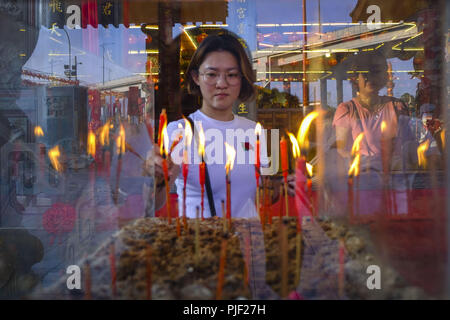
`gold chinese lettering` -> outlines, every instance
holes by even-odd
[[[111,9],[112,7],[112,3],[108,1],[108,3],[107,1],[103,7],[103,14],[107,16],[111,15],[112,13]]]
[[[62,1],[56,0],[50,0],[49,3],[49,7],[51,7],[53,13],[55,13],[57,11],[61,13],[62,13],[61,2]]]

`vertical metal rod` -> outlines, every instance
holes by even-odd
[[[303,29],[302,27],[303,35],[303,68],[303,77],[302,81],[303,91],[303,116],[307,115],[306,114],[306,109],[309,105],[309,88],[307,83],[306,70],[307,64],[306,66],[307,55],[305,51],[306,50],[307,36],[307,31],[306,20],[307,22],[306,13],[306,0],[302,0],[303,18]]]

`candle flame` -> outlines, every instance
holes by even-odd
[[[255,130],[255,134],[256,136],[260,136],[261,134],[262,128],[260,123],[258,122],[256,125]]]
[[[446,141],[445,140],[445,129],[443,129],[440,134],[441,138],[442,146],[443,149],[445,149],[445,145]]]
[[[44,133],[41,127],[39,126],[35,126],[34,131],[34,133],[36,137],[40,137],[44,136]]]
[[[384,119],[381,124],[381,132],[384,133],[386,131],[387,125],[386,121]]]
[[[89,154],[93,157],[95,157],[96,149],[96,137],[93,131],[91,130],[89,130],[88,135],[88,148],[87,153]]]
[[[199,130],[199,140],[198,153],[201,158],[203,158],[205,154],[205,137],[201,122],[198,123],[200,129]]]
[[[360,133],[355,140],[352,147],[351,154],[355,156],[351,165],[350,166],[348,173],[349,176],[354,175],[354,176],[358,176],[359,175],[360,163],[360,148],[361,142],[364,137],[364,133]]]
[[[426,158],[425,153],[428,149],[430,145],[430,141],[428,140],[419,145],[419,147],[417,148],[418,162],[420,167],[426,168],[427,162]]]
[[[311,163],[306,162],[306,168],[309,175],[311,178],[313,175],[313,165],[309,164]]]
[[[358,153],[359,153],[360,149],[361,142],[364,137],[364,133],[360,133],[357,137],[354,142],[351,150],[351,154],[354,155]]]
[[[300,148],[304,149],[308,149],[309,147],[309,142],[307,138],[307,133],[308,135],[309,128],[313,120],[318,117],[319,114],[318,111],[314,111],[310,113],[303,119],[303,120],[298,131],[297,136],[297,140],[300,146]]]
[[[296,158],[300,157],[301,153],[300,152],[300,148],[297,140],[293,134],[289,132],[288,131],[288,135],[290,139],[292,146],[293,157]]]
[[[119,135],[116,139],[116,150],[117,154],[123,154],[125,153],[126,145],[125,140],[126,142],[125,135],[125,130],[122,124],[121,123],[119,131]]]
[[[230,170],[234,169],[233,168],[236,155],[236,152],[234,148],[225,142],[226,152],[226,158],[227,156],[226,164],[225,169],[226,167],[226,173],[228,174]]]
[[[169,146],[169,139],[167,131],[167,125],[166,121],[163,125],[161,132],[160,151],[161,155],[165,154],[166,158],[168,156]]]
[[[101,129],[99,137],[100,139],[100,143],[102,146],[107,145],[109,145],[109,131],[111,127],[111,126],[108,121]]]
[[[348,172],[349,177],[350,176],[352,175],[357,176],[359,175],[360,159],[360,154],[357,154],[354,159],[352,163]]]
[[[192,129],[191,125],[189,121],[185,119],[185,127],[184,131],[185,133],[185,137],[184,144],[185,148],[188,148],[191,144],[192,139],[193,135]]]
[[[56,171],[60,172],[62,171],[62,167],[60,161],[59,163],[59,158],[61,154],[60,151],[59,146],[57,145],[49,150],[48,155],[51,162],[53,166]]]

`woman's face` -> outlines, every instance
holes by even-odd
[[[239,66],[237,60],[230,52],[224,51],[214,51],[206,55],[206,57],[199,68],[199,72],[192,75],[195,82],[200,88],[203,100],[203,107],[207,108],[211,111],[215,110],[220,111],[231,110],[234,102],[237,100],[240,93],[242,81]]]
[[[364,73],[359,73],[357,80],[359,91],[362,94],[369,95],[378,94],[379,90],[380,90],[386,85],[387,79],[387,73],[386,68],[384,64],[380,62],[381,63],[375,63],[370,66],[368,72]]]

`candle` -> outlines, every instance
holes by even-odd
[[[146,296],[147,300],[151,300],[152,298],[152,253],[151,246],[147,243],[147,248],[146,253],[147,251],[146,258]]]
[[[286,298],[288,294],[288,245],[287,230],[288,224],[287,226],[288,221],[283,219],[281,226],[280,233],[280,237],[279,242],[280,240],[281,263],[281,270],[282,274],[281,279],[281,296],[282,298]]]
[[[169,177],[168,166],[167,162],[169,155],[168,151],[169,149],[169,138],[167,132],[167,126],[165,123],[163,127],[161,130],[161,136],[160,153],[163,157],[162,162],[162,167],[164,175],[165,186],[166,194],[166,199],[167,219],[169,224],[171,224],[171,209],[170,192]]]
[[[297,228],[301,228],[302,218],[306,215],[312,215],[312,180],[307,178],[307,164],[306,160],[309,149],[309,141],[308,137],[309,129],[312,123],[319,115],[319,111],[313,111],[306,116],[302,121],[298,131],[296,139],[291,133],[289,135],[292,145],[294,158],[297,158],[296,163],[296,205],[298,213]],[[312,175],[312,165],[309,176],[310,178]]]
[[[185,119],[184,141],[183,158],[182,170],[183,180],[183,200],[182,198],[183,204],[182,203],[183,213],[183,222],[185,230],[187,230],[186,209],[186,187],[188,174],[189,164],[188,154],[192,139],[193,134],[192,129],[192,128],[189,121]]]
[[[223,225],[223,232],[226,233],[227,231],[227,222],[225,210],[225,205],[224,200],[221,200],[222,215]]]
[[[222,298],[222,291],[224,279],[224,275],[226,260],[227,241],[226,237],[223,237],[221,245],[220,260],[218,276],[218,280],[216,292],[216,300],[221,300]]]
[[[255,154],[255,169],[256,189],[256,204],[258,218],[260,215],[260,206],[259,191],[260,171],[260,140],[261,128],[261,124],[258,122],[255,128],[256,141]]]
[[[110,248],[110,264],[111,280],[111,284],[112,294],[113,300],[116,296],[116,272],[115,253],[115,247],[114,243],[111,243]]]
[[[196,210],[195,229],[195,259],[197,265],[199,262],[200,240],[199,242],[199,208],[197,205]]]
[[[227,213],[228,227],[231,228],[231,188],[230,173],[233,168],[235,159],[236,153],[235,149],[225,142],[226,153],[227,159],[225,168],[226,170],[226,201]]]
[[[287,180],[288,172],[288,158],[287,143],[284,137],[283,136],[280,142],[281,158],[282,172],[284,179],[284,188],[285,204],[286,216],[289,216],[288,192],[288,184]]]
[[[198,133],[199,140],[198,153],[201,160],[200,164],[199,165],[199,180],[201,188],[201,217],[203,221],[204,219],[204,202],[205,180],[205,173],[206,165],[204,160],[205,150],[205,137],[201,122],[198,123],[199,127],[199,135]]]

